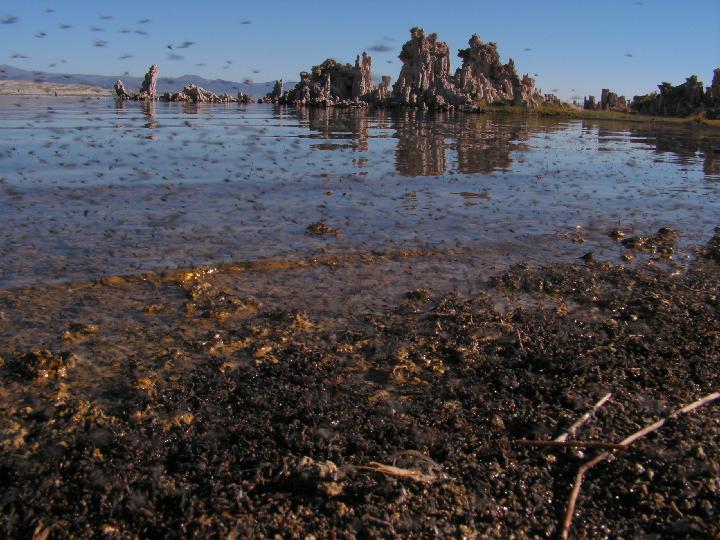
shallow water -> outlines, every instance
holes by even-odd
[[[416,249],[434,251],[457,247],[472,250],[479,259],[521,254],[531,261],[576,257],[587,251],[619,254],[617,243],[606,235],[614,226],[647,235],[668,224],[681,232],[680,246],[703,242],[710,236],[720,214],[720,131],[692,126],[658,125],[412,111],[300,110],[268,106],[117,103],[111,99],[0,97],[0,289],[234,261],[307,257],[341,253]],[[340,231],[338,236],[313,237],[305,233],[308,225],[319,220]]]

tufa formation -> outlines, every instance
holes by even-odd
[[[433,33],[427,36],[422,28],[416,27],[410,30],[410,40],[403,45],[399,58],[403,63],[397,82],[390,88],[390,77],[383,75],[379,84],[373,85],[371,57],[365,52],[357,56],[354,65],[338,63],[335,59],[328,59],[306,72],[300,72],[300,82],[288,91],[284,90],[282,79],[275,82],[274,89],[258,102],[299,106],[384,107],[411,107],[439,110],[483,111],[487,106],[511,105],[534,108],[541,104],[564,106],[558,98],[550,94],[543,96],[535,87],[535,81],[527,75],[519,77],[512,59],[503,65],[495,42],[484,43],[477,34],[469,38],[468,47],[457,51],[463,64],[452,74],[449,47]],[[640,114],[664,116],[685,116],[702,114],[709,118],[720,118],[720,68],[714,70],[712,84],[705,88],[696,76],[689,77],[684,84],[674,86],[667,82],[658,85],[659,91],[633,98],[632,103],[608,89],[603,89],[599,103],[593,95],[584,99],[584,109],[625,112],[629,110]],[[251,96],[241,93],[236,96],[219,95],[189,83],[179,92],[158,94],[157,85],[159,69],[157,65],[151,65],[137,93],[129,93],[120,79],[114,84],[117,99],[152,101],[156,100],[201,103],[253,103]]]
[[[327,59],[322,64],[312,67],[311,72],[300,72],[300,82],[291,90],[287,92],[282,92],[282,81],[277,81],[274,90],[261,100],[262,102],[301,105],[331,106],[338,105],[353,105],[357,106],[366,105],[372,101],[371,96],[383,95],[383,91],[378,88],[373,88],[371,70],[372,62],[371,57],[365,53],[357,57],[354,66],[347,64],[341,64],[333,59]]]
[[[213,103],[252,103],[252,98],[248,95],[240,92],[236,97],[228,94],[219,95],[193,84],[186,85],[181,91],[176,93],[166,92],[158,98],[157,83],[159,69],[157,65],[153,64],[149,69],[145,76],[140,88],[137,94],[132,94],[127,91],[123,82],[119,80],[115,83],[114,87],[117,99],[124,100],[153,101],[160,99],[161,101],[176,102]]]
[[[626,98],[615,93],[607,89],[602,89],[600,103],[597,103],[595,96],[590,96],[584,99],[584,110],[598,110],[624,112],[628,111],[628,103]]]
[[[704,88],[702,83],[694,75],[686,79],[684,84],[674,86],[668,82],[664,82],[658,86],[659,92],[634,97],[631,105],[631,109],[641,114],[663,116],[687,116],[699,114],[703,114],[708,118],[720,118],[720,68],[716,68],[714,72],[713,80],[711,86]]]
[[[157,65],[153,64],[149,69],[145,76],[140,88],[138,96],[138,99],[143,100],[154,100],[157,96],[157,81],[159,70]]]
[[[448,104],[453,105],[460,105],[449,98],[454,95],[454,84],[450,75],[450,53],[447,44],[437,40],[437,34],[425,35],[424,30],[420,28],[412,28],[411,33],[411,39],[403,45],[399,58],[403,64],[398,79],[393,87],[392,97],[395,101],[405,105],[416,106],[421,106],[425,105],[440,108]]]
[[[471,36],[468,48],[460,50],[458,55],[462,60],[462,66],[452,75],[449,47],[434,34],[426,35],[422,28],[412,28],[410,40],[404,44],[399,57],[403,64],[399,77],[390,92],[390,77],[383,77],[380,85],[372,86],[371,57],[365,53],[356,58],[355,65],[341,64],[331,58],[300,75],[300,82],[289,92],[274,91],[263,98],[263,102],[303,105],[338,106],[413,106],[428,109],[449,109],[478,110],[487,105],[522,105],[533,108],[543,100],[540,94],[535,88],[534,80],[527,75],[519,78],[512,60],[502,65],[495,43],[483,43],[478,35]]]
[[[462,59],[462,66],[451,76],[449,49],[446,43],[439,41],[434,33],[427,36],[422,28],[412,28],[410,41],[406,42],[399,57],[404,62],[400,75],[393,89],[393,98],[401,104],[429,108],[466,107],[494,105],[523,105],[531,107],[540,103],[541,97],[534,85],[534,80],[527,75],[519,79],[512,59],[506,64],[501,63],[496,44],[492,42],[485,44],[478,35],[473,35],[468,42],[469,47],[458,52],[458,56]]]
[[[473,35],[468,42],[468,47],[457,52],[463,64],[452,74],[449,47],[434,34],[426,35],[422,28],[412,28],[410,40],[404,44],[399,57],[403,64],[398,79],[391,89],[389,76],[383,76],[379,84],[373,85],[371,57],[365,52],[357,56],[354,65],[339,63],[332,58],[300,74],[300,82],[289,91],[284,91],[282,79],[277,81],[272,91],[259,102],[303,106],[344,106],[348,107],[387,106],[405,106],[441,110],[456,108],[469,111],[478,111],[489,105],[518,105],[532,108],[545,101],[535,86],[534,80],[527,75],[519,77],[512,59],[506,64],[502,63],[495,43],[484,43],[478,35]],[[190,83],[178,93],[167,92],[158,97],[157,83],[159,68],[152,64],[137,94],[129,93],[120,79],[115,85],[116,96],[122,100],[154,100],[202,103],[250,103],[252,99],[243,93],[236,96],[218,95]]]

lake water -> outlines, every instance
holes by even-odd
[[[0,289],[218,263],[380,251],[464,249],[479,258],[521,257],[538,263],[551,258],[574,258],[588,251],[617,258],[621,252],[607,231],[618,226],[634,234],[652,234],[663,225],[681,231],[680,246],[702,243],[711,235],[720,214],[720,131],[704,127],[449,113],[278,108],[270,105],[212,105],[117,103],[111,99],[0,97]],[[319,220],[340,231],[338,235],[311,236],[306,227]]]

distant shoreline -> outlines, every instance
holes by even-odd
[[[720,127],[720,120],[711,120],[700,116],[682,117],[666,117],[650,116],[612,111],[592,111],[580,109],[560,108],[545,106],[541,106],[536,109],[527,109],[523,107],[507,106],[503,107],[493,107],[471,114],[484,114],[491,113],[516,115],[595,120],[620,121],[638,123],[648,123],[694,125],[713,127]],[[24,96],[77,97],[113,97],[115,92],[100,87],[78,84],[46,83],[18,80],[0,80],[0,96]]]
[[[31,96],[86,97],[109,97],[113,95],[113,91],[99,87],[87,85],[39,82],[20,80],[0,80],[0,95]]]
[[[519,107],[509,106],[505,107],[492,107],[486,111],[503,114],[532,115],[546,117],[616,121],[639,123],[677,124],[690,125],[694,124],[711,127],[720,127],[720,119],[708,119],[701,115],[697,115],[686,117],[658,116],[641,115],[636,113],[613,111],[577,109],[548,106],[541,106],[534,110],[530,110]]]

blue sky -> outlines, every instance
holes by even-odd
[[[389,47],[389,51],[371,51],[374,75],[397,75],[401,66],[397,56],[411,26],[421,26],[450,44],[453,68],[458,67],[457,49],[465,46],[470,35],[477,32],[485,41],[497,41],[503,62],[512,56],[520,73],[537,74],[537,85],[547,92],[557,89],[560,96],[598,94],[603,86],[629,96],[653,90],[664,79],[677,84],[693,73],[709,85],[713,68],[720,67],[720,0],[606,0],[588,3],[575,0],[418,0],[411,2],[395,0],[307,0],[200,1],[128,0],[122,2],[102,0],[1,0],[0,21],[18,21],[0,25],[0,62],[27,69],[112,75],[128,72],[138,76],[152,63],[158,63],[164,76],[177,76],[187,73],[233,80],[297,80],[298,72],[329,57],[352,62],[358,53],[378,43]],[[187,41],[195,44],[179,50],[178,46]],[[15,53],[29,58],[11,58]]]

